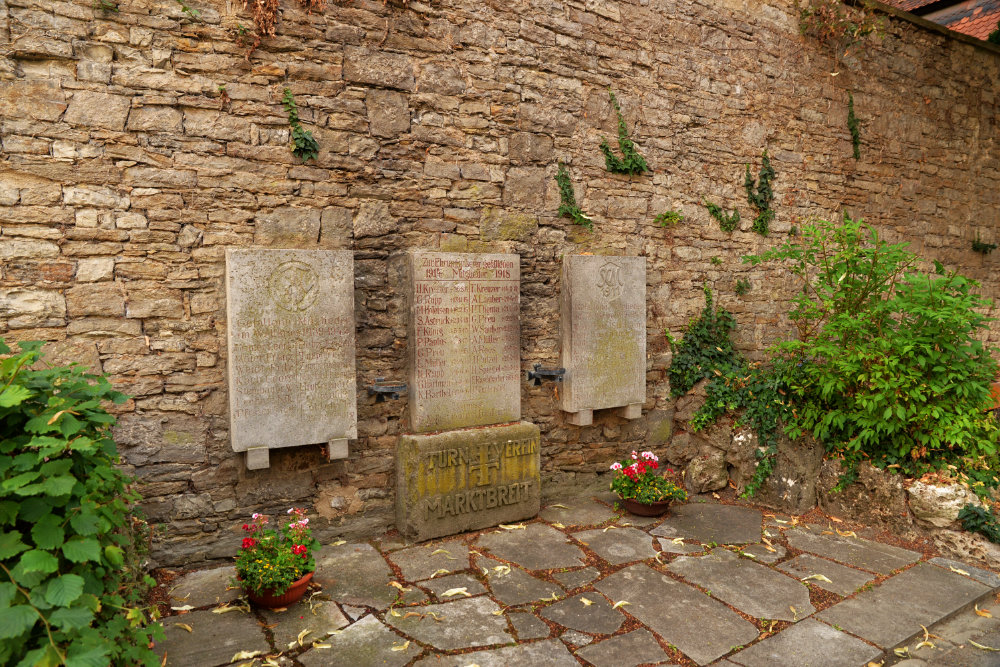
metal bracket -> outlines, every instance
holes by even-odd
[[[386,382],[384,378],[376,378],[375,383],[367,386],[369,395],[374,395],[376,403],[384,402],[388,399],[397,400],[400,398],[400,394],[407,391],[407,384],[398,382]]]
[[[527,372],[527,379],[530,383],[532,380],[535,386],[539,386],[544,381],[562,382],[566,371],[565,368],[542,368],[541,363],[536,363],[531,371]]]

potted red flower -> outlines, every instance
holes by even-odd
[[[633,450],[630,458],[613,463],[610,468],[617,473],[611,484],[611,490],[618,494],[626,510],[633,514],[644,516],[660,516],[668,511],[670,503],[675,500],[682,501],[687,499],[686,491],[661,474],[655,472],[659,467],[658,458],[652,451],[645,451],[640,454]],[[666,472],[673,474],[673,470],[667,468]]]
[[[313,550],[320,548],[319,542],[312,537],[304,509],[292,508],[287,511],[291,518],[282,526],[271,527],[270,519],[266,515],[254,513],[251,522],[242,526],[246,534],[242,541],[241,549],[236,559],[236,570],[237,578],[250,601],[265,608],[284,607],[301,599],[306,591],[316,566]]]

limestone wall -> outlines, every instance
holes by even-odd
[[[643,420],[629,421],[599,413],[590,427],[568,425],[550,386],[522,388],[523,417],[542,426],[542,474],[550,479],[605,469],[615,453],[662,439],[671,426],[665,328],[677,335],[702,306],[701,282],[707,280],[738,318],[740,347],[758,351],[785,331],[783,299],[794,285],[784,276],[740,264],[739,255],[767,249],[808,216],[836,216],[843,205],[924,254],[981,279],[994,297],[998,258],[972,252],[970,242],[1000,240],[1000,56],[893,19],[887,38],[841,63],[798,35],[793,3],[680,0],[435,0],[403,7],[372,0],[345,1],[309,16],[287,0],[277,34],[247,59],[233,35],[251,22],[236,0],[187,0],[202,16],[194,22],[172,0],[120,0],[118,13],[94,11],[92,0],[0,0],[0,337],[53,340],[51,360],[82,360],[135,398],[122,408],[116,433],[126,460],[142,480],[149,518],[168,527],[156,550],[161,564],[232,555],[236,526],[253,510],[303,504],[330,519],[329,530],[359,530],[388,522],[393,500],[393,451],[402,428],[404,401],[372,402],[362,387],[377,378],[404,379],[407,350],[403,273],[407,249],[508,252],[521,255],[522,366],[558,364],[558,295],[561,255],[583,251],[647,256],[648,397]],[[359,438],[347,460],[324,464],[316,447],[274,450],[269,471],[246,471],[229,444],[226,390],[224,252],[230,246],[352,249],[355,256]],[[744,165],[767,147],[777,173],[772,237],[755,236],[742,186]],[[654,173],[641,177],[612,176],[604,170],[599,138],[616,134],[608,86],[621,102],[629,127]],[[290,153],[287,118],[279,102],[285,86],[292,90],[321,149],[319,160],[303,165]],[[597,223],[592,234],[557,216],[556,161],[568,162],[581,206]],[[743,212],[742,230],[724,234],[700,204],[704,197]],[[848,88],[862,123],[861,161],[854,161],[846,122]],[[686,215],[677,227],[662,229],[652,218],[672,207]],[[737,278],[749,278],[752,290],[741,298],[733,292]]]

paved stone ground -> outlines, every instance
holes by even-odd
[[[395,539],[327,545],[318,556],[317,587],[303,601],[283,611],[265,612],[248,607],[228,585],[232,567],[193,572],[172,583],[169,595],[177,614],[165,619],[166,638],[157,649],[174,667],[215,667],[223,665],[302,667],[430,666],[581,665],[628,667],[639,665],[717,665],[721,667],[855,667],[874,663],[904,667],[1000,665],[1000,615],[1000,575],[960,563],[854,537],[852,533],[761,514],[753,509],[695,500],[665,519],[649,521],[615,512],[605,494],[547,506],[535,521],[408,546]]]

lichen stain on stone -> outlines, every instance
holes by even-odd
[[[196,438],[193,434],[183,431],[165,430],[162,437],[164,444],[171,445],[184,445],[193,444]]]
[[[486,242],[493,241],[528,241],[538,230],[538,220],[524,213],[509,212],[486,206],[481,214],[480,223],[481,240]]]

